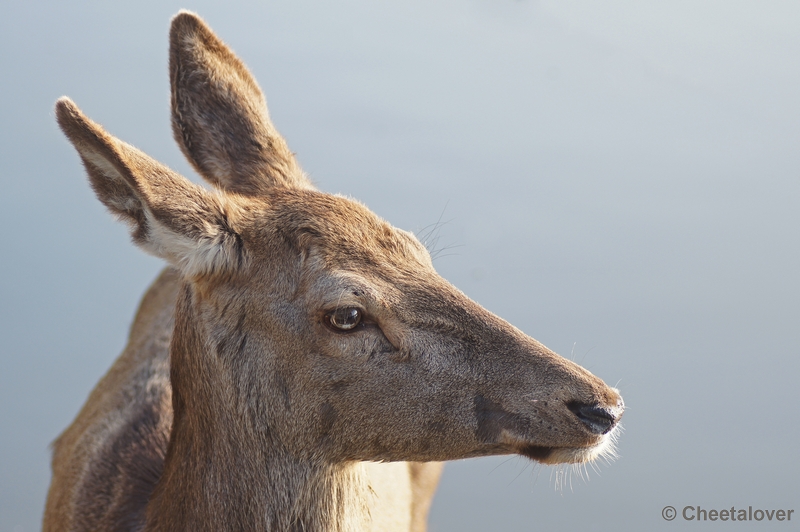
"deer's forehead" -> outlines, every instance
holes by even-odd
[[[428,252],[411,233],[396,228],[375,214],[358,201],[346,197],[305,190],[280,191],[268,201],[268,206],[264,211],[264,216],[260,221],[263,238],[271,238],[278,234],[291,246],[306,252],[312,252],[330,267],[349,265],[382,266],[388,263],[399,267],[406,263],[409,267],[418,268],[420,264],[429,266],[430,260]]]

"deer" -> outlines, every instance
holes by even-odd
[[[263,92],[241,59],[194,13],[182,10],[171,21],[169,59],[172,129],[183,154],[212,188],[194,183],[105,131],[66,96],[56,102],[57,123],[78,153],[95,194],[111,213],[130,226],[133,243],[169,264],[144,294],[123,352],[93,390],[74,422],[53,442],[51,481],[43,521],[43,530],[154,531],[362,531],[423,531],[444,461],[494,455],[518,455],[543,464],[581,464],[612,454],[624,406],[620,393],[577,364],[562,357],[465,296],[435,271],[429,252],[414,234],[395,228],[353,198],[321,192],[311,182],[270,120]]]

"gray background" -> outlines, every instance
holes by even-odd
[[[198,11],[249,65],[267,94],[274,120],[321,189],[353,195],[399,227],[419,231],[442,218],[437,247],[448,247],[434,263],[442,274],[483,305],[621,389],[628,405],[618,461],[589,472],[589,480],[558,481],[569,471],[536,466],[522,458],[504,457],[449,463],[431,515],[431,530],[667,530],[698,527],[696,523],[662,521],[662,506],[800,508],[798,353],[800,237],[800,4],[792,2],[675,1],[665,2],[482,1],[320,2],[26,2],[5,0],[0,7],[0,434],[0,531],[38,530],[49,476],[48,443],[72,420],[90,390],[122,348],[138,298],[162,265],[131,245],[125,228],[110,217],[91,193],[76,155],[57,129],[51,106],[65,93],[114,134],[196,180],[171,138],[168,109],[167,32],[170,17],[182,6]],[[739,523],[737,530],[770,528],[768,524]]]

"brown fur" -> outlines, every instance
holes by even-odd
[[[414,236],[389,225],[356,201],[315,191],[272,125],[260,89],[244,65],[197,16],[183,11],[172,20],[170,59],[174,135],[190,162],[220,190],[212,192],[193,184],[101,129],[65,97],[56,104],[59,124],[81,156],[98,199],[131,227],[135,243],[172,264],[146,293],[132,328],[128,347],[93,392],[74,423],[54,442],[53,477],[45,513],[44,530],[423,530],[443,460],[517,452],[545,463],[589,461],[608,450],[623,407],[619,394],[579,366],[560,357],[466,297],[436,273],[427,252]],[[350,332],[335,329],[329,317],[336,309],[359,309],[364,319]]]

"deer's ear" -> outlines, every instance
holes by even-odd
[[[98,197],[114,214],[131,225],[133,240],[148,252],[165,259],[190,277],[200,276],[228,271],[241,265],[244,255],[241,238],[234,230],[230,219],[237,206],[228,198],[210,192],[192,183],[133,147],[111,136],[99,125],[88,119],[70,99],[63,97],[56,103],[56,112],[59,125],[79,153],[86,169],[92,186]]]
[[[219,187],[244,195],[258,195],[275,186],[311,188],[310,183],[282,138],[271,123],[264,97],[255,79],[244,64],[213,32],[198,16],[187,11],[182,11],[172,19],[170,34],[170,67],[172,122],[174,136],[187,158],[202,176]]]

